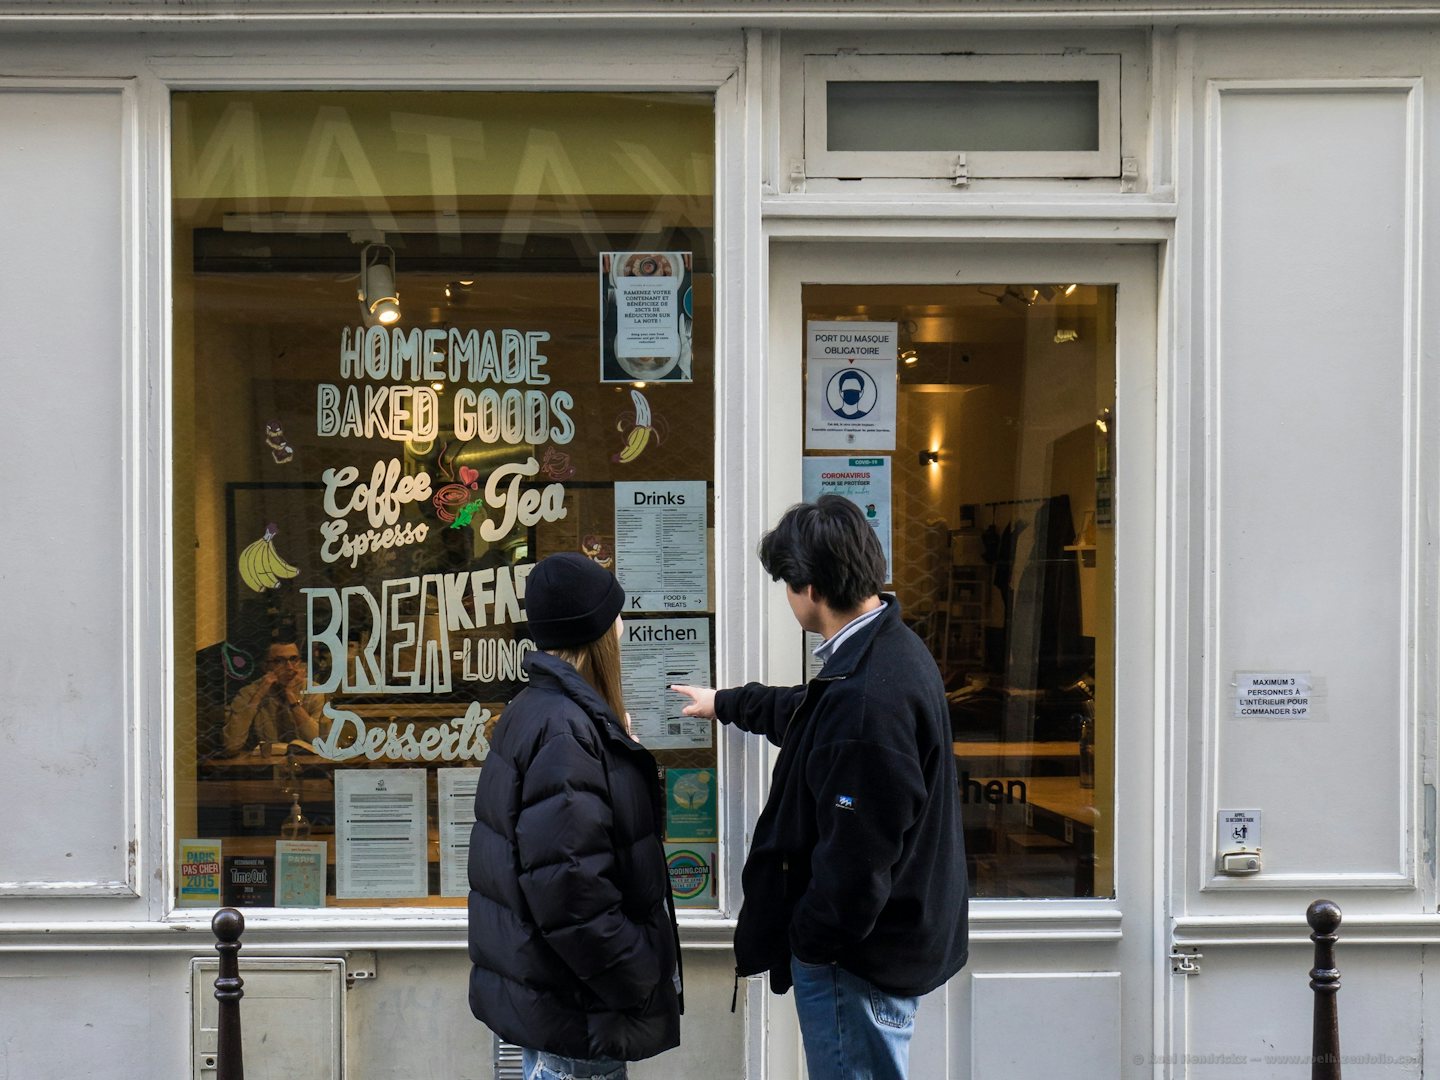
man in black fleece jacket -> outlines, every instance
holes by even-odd
[[[925,645],[902,621],[895,597],[881,594],[886,569],[880,544],[857,506],[840,496],[827,495],[792,507],[760,544],[761,563],[774,580],[784,580],[791,609],[801,626],[822,636],[820,674],[804,686],[772,687],[754,683],[730,690],[674,686],[691,699],[686,715],[712,717],[766,737],[781,748],[742,876],[744,895],[735,941],[738,976],[769,971],[773,990],[782,994],[793,985],[811,1080],[905,1077],[917,999],[954,975],[967,960],[967,889],[965,856],[948,714],[941,677]]]

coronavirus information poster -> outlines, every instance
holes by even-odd
[[[803,498],[810,503],[823,494],[838,494],[855,503],[864,514],[867,522],[876,533],[885,557],[887,583],[893,580],[892,559],[891,499],[892,495],[890,458],[884,456],[866,457],[808,456],[803,459],[802,488]]]

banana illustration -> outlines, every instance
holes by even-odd
[[[652,415],[650,406],[644,395],[637,389],[631,388],[631,395],[635,407],[635,427],[651,427]]]
[[[619,463],[626,464],[636,459],[643,451],[647,445],[653,429],[646,427],[635,426],[630,431],[626,445],[619,453],[613,456],[612,460]]]
[[[248,545],[241,553],[238,560],[238,567],[241,578],[250,589],[257,592],[278,587],[281,579],[294,578],[300,570],[282,558],[274,548],[273,540],[279,531],[275,523],[269,523],[262,537]]]
[[[634,406],[633,422],[629,417],[623,417],[617,424],[617,431],[626,432],[626,424],[630,423],[626,444],[619,453],[612,456],[612,461],[619,463],[626,464],[638,458],[648,444],[653,434],[659,442],[659,437],[653,425],[651,407],[642,393],[637,389],[631,388],[631,395]]]

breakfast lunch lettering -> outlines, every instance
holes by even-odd
[[[463,632],[521,622],[525,582],[533,563],[456,573],[423,575],[382,581],[378,595],[365,585],[304,589],[307,633],[311,645],[313,668],[329,674],[317,679],[312,669],[311,688],[316,693],[350,692],[410,694],[448,692],[452,685],[452,660],[460,661],[461,679],[486,682],[522,679],[521,660],[534,647],[528,638],[501,640],[486,638],[471,642]],[[349,656],[348,642],[363,642],[354,657]]]

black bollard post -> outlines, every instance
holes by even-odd
[[[1340,988],[1340,974],[1335,964],[1334,949],[1342,916],[1339,906],[1329,900],[1317,900],[1307,908],[1307,921],[1312,930],[1311,939],[1315,944],[1314,967],[1311,971],[1310,986],[1315,995],[1313,1024],[1311,1080],[1341,1080],[1337,995]]]
[[[243,981],[238,972],[238,953],[241,947],[239,940],[244,929],[244,917],[237,909],[227,907],[219,910],[212,920],[212,929],[217,939],[216,949],[219,954],[219,971],[215,983],[214,995],[218,1003],[217,1038],[217,1080],[243,1080],[243,1057],[241,1038],[240,1000],[243,996]]]

